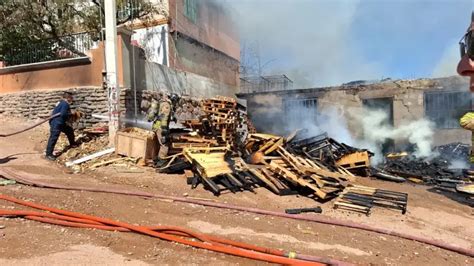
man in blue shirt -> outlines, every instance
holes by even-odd
[[[57,103],[51,115],[60,114],[49,121],[50,125],[50,135],[47,146],[46,153],[46,159],[54,161],[56,158],[53,153],[56,144],[61,132],[65,133],[68,139],[70,146],[74,146],[76,144],[75,141],[74,130],[67,122],[71,115],[70,105],[73,101],[72,93],[65,92],[62,99]]]

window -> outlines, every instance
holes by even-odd
[[[184,0],[184,15],[190,20],[194,23],[196,23],[197,19],[197,1],[199,0]]]
[[[424,97],[424,102],[425,116],[435,123],[436,127],[440,129],[449,129],[460,128],[459,123],[459,118],[471,109],[471,96],[470,92],[425,92]]]
[[[289,122],[298,124],[300,122],[312,122],[316,123],[317,116],[318,112],[318,105],[317,98],[307,98],[303,99],[286,99],[284,102],[284,110],[286,115]]]

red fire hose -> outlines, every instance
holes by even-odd
[[[234,241],[192,232],[188,230],[178,227],[158,226],[150,227],[142,226],[138,226],[126,223],[89,215],[77,213],[49,207],[34,203],[21,200],[15,198],[0,194],[0,199],[36,209],[42,210],[47,212],[28,211],[20,210],[0,210],[0,216],[7,217],[22,217],[33,220],[54,224],[75,227],[119,231],[130,231],[166,240],[213,251],[266,262],[289,265],[325,265],[314,261],[314,259],[322,260],[329,264],[336,265],[350,265],[336,260],[327,259],[304,255],[307,260],[297,259],[297,254],[293,252],[287,252]],[[191,238],[195,239],[194,241],[186,238]]]
[[[14,180],[20,183],[41,187],[57,189],[73,190],[119,194],[163,199],[176,201],[211,207],[228,209],[258,214],[292,219],[319,223],[346,227],[368,231],[402,238],[434,246],[468,256],[474,257],[474,249],[464,248],[443,242],[419,236],[414,236],[406,233],[394,231],[388,229],[375,227],[348,221],[339,220],[321,215],[309,217],[302,215],[294,215],[278,212],[260,209],[206,201],[190,199],[183,197],[170,196],[150,193],[139,191],[134,191],[106,188],[98,188],[74,186],[67,186],[58,184],[54,184],[35,180],[35,177],[27,173],[22,173],[21,176],[15,173],[14,170],[3,167],[0,170],[0,175],[8,179]]]
[[[52,119],[59,116],[60,114],[61,113],[57,113],[44,119],[33,125],[19,131],[7,134],[0,134],[0,137],[7,137],[19,134],[32,129],[42,124],[47,122]]]

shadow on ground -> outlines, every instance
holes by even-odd
[[[448,198],[461,204],[467,205],[468,206],[472,208],[474,208],[474,197],[473,197],[468,194],[454,191],[450,189],[437,187],[432,187],[434,188],[429,188],[428,191],[441,195],[442,195]]]
[[[36,153],[18,153],[16,154],[9,155],[3,158],[0,158],[0,164],[4,164],[17,159],[19,158],[16,156],[27,155],[38,154]]]

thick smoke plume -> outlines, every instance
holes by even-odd
[[[327,132],[329,136],[340,142],[360,148],[368,149],[375,153],[373,160],[374,163],[379,163],[383,160],[382,145],[389,140],[393,140],[400,143],[408,143],[414,147],[414,155],[423,158],[433,156],[432,150],[434,130],[432,121],[424,119],[413,121],[408,121],[395,128],[388,123],[388,115],[381,110],[362,108],[364,109],[345,109],[341,107],[326,107],[321,110],[317,110],[313,107],[300,104],[292,106],[283,113],[287,123],[272,123],[272,128],[274,133],[285,134],[298,129],[307,129],[306,136],[312,136]],[[349,119],[352,126],[352,132],[349,128],[347,119]],[[277,120],[272,119],[273,122]]]
[[[388,116],[384,111],[364,108],[362,111],[356,112],[351,112],[351,114],[355,120],[355,122],[361,126],[362,138],[357,141],[359,145],[367,145],[368,147],[373,149],[376,154],[375,161],[380,161],[381,157],[381,147],[387,140],[402,141],[400,142],[406,141],[415,146],[415,150],[414,155],[418,157],[430,157],[432,154],[432,149],[434,130],[434,126],[431,121],[424,119],[406,122],[395,128],[388,123]]]
[[[234,10],[245,56],[252,55],[257,71],[265,75],[278,74],[287,74],[295,83],[295,87],[322,86],[341,84],[352,80],[371,79],[380,79],[384,77],[405,78],[434,75],[443,75],[451,73],[453,64],[450,45],[455,44],[465,32],[473,4],[472,0],[405,1],[315,0],[217,0]],[[386,14],[395,14],[398,18],[394,19]],[[250,46],[250,51],[244,49]]]
[[[343,115],[343,110],[335,107],[330,107],[325,109],[324,112],[319,112],[313,108],[300,105],[294,105],[285,113],[288,118],[288,131],[292,131],[300,129],[304,129],[307,130],[306,136],[312,136],[324,133],[340,142],[350,145],[355,145],[356,143],[347,126],[345,118]]]

